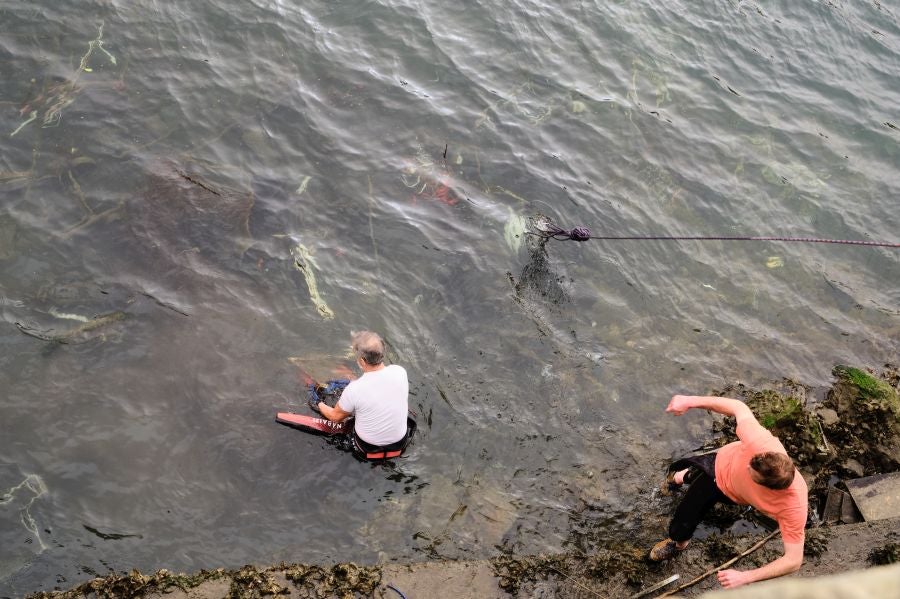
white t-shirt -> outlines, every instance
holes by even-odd
[[[373,445],[383,446],[400,441],[407,431],[408,395],[408,381],[405,369],[397,365],[390,365],[381,370],[364,373],[360,378],[349,383],[342,393],[338,406],[343,410],[355,415],[354,427],[357,435],[364,441]]]

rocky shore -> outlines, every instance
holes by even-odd
[[[295,564],[206,571],[188,575],[160,571],[150,575],[135,572],[95,579],[68,590],[32,595],[36,599],[90,597],[254,598],[280,595],[313,599],[366,597],[389,598],[451,597],[455,598],[552,597],[561,598],[630,597],[677,573],[680,577],[676,583],[647,595],[654,598],[730,560],[763,539],[773,524],[735,506],[715,508],[712,519],[718,528],[729,531],[696,542],[669,564],[652,564],[645,559],[646,551],[665,527],[674,500],[662,501],[659,510],[642,515],[643,528],[625,542],[606,543],[604,548],[587,555],[575,550],[553,555],[501,555],[489,560],[370,565],[340,564],[329,566]],[[846,482],[862,477],[900,471],[900,376],[896,367],[889,364],[879,371],[843,366],[834,368],[834,384],[821,396],[796,381],[784,380],[765,389],[751,389],[738,383],[713,392],[745,400],[760,420],[780,438],[810,485],[812,527],[807,532],[805,564],[794,577],[814,577],[900,562],[900,517],[844,525],[841,518],[821,519],[830,495],[846,490]],[[775,538],[740,560],[734,567],[752,569],[781,555],[781,541]],[[722,418],[714,425],[707,448],[712,449],[734,439],[734,422]],[[680,591],[679,596],[695,596],[719,587],[713,576]],[[732,525],[739,520],[749,520],[754,533],[738,534]]]

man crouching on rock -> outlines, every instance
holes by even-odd
[[[728,398],[674,395],[665,411],[680,415],[692,408],[705,409],[736,418],[738,440],[723,447],[715,453],[674,463],[675,469],[686,466],[693,467],[669,473],[666,486],[673,487],[690,483],[685,495],[676,510],[669,527],[669,538],[659,542],[651,550],[649,556],[652,561],[663,561],[671,558],[686,547],[703,516],[718,502],[752,506],[778,523],[783,539],[784,555],[762,567],[745,571],[729,569],[718,572],[718,579],[723,587],[730,588],[795,572],[802,566],[808,503],[808,489],[805,481],[788,456],[781,442],[758,422],[749,408],[740,401]]]

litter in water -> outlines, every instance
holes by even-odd
[[[336,316],[322,298],[319,292],[315,275],[313,268],[318,269],[308,249],[302,244],[298,244],[291,252],[294,259],[294,267],[302,273],[309,289],[311,299],[317,310],[323,318],[332,319]]]

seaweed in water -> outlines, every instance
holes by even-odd
[[[524,267],[518,282],[513,279],[516,295],[522,299],[527,289],[556,305],[560,304],[567,300],[567,294],[563,286],[565,279],[553,272],[545,246],[547,239],[542,237],[528,236],[527,243],[530,255],[530,260]]]
[[[334,313],[322,298],[319,292],[315,275],[313,268],[318,268],[314,261],[308,248],[302,244],[299,244],[291,251],[293,258],[294,267],[302,273],[309,289],[310,297],[316,309],[322,317],[329,320],[335,317]]]
[[[874,565],[885,565],[897,563],[900,563],[900,544],[896,543],[889,543],[883,547],[875,549],[869,554],[869,561]]]
[[[74,102],[81,87],[76,84],[82,73],[92,71],[88,64],[91,57],[95,50],[98,50],[106,55],[112,65],[117,65],[117,59],[104,47],[103,34],[104,23],[100,22],[97,37],[89,41],[86,53],[81,57],[79,66],[71,80],[63,80],[52,85],[32,100],[26,103],[19,112],[23,114],[29,114],[29,118],[22,122],[9,136],[14,136],[21,131],[24,127],[38,118],[40,113],[43,113],[41,117],[42,127],[52,127],[58,125],[61,120],[62,110]]]
[[[80,343],[85,340],[85,334],[100,328],[119,321],[125,319],[125,312],[117,311],[111,313],[93,318],[74,328],[61,333],[53,333],[52,330],[44,331],[16,322],[15,325],[23,334],[45,341],[62,344]]]

